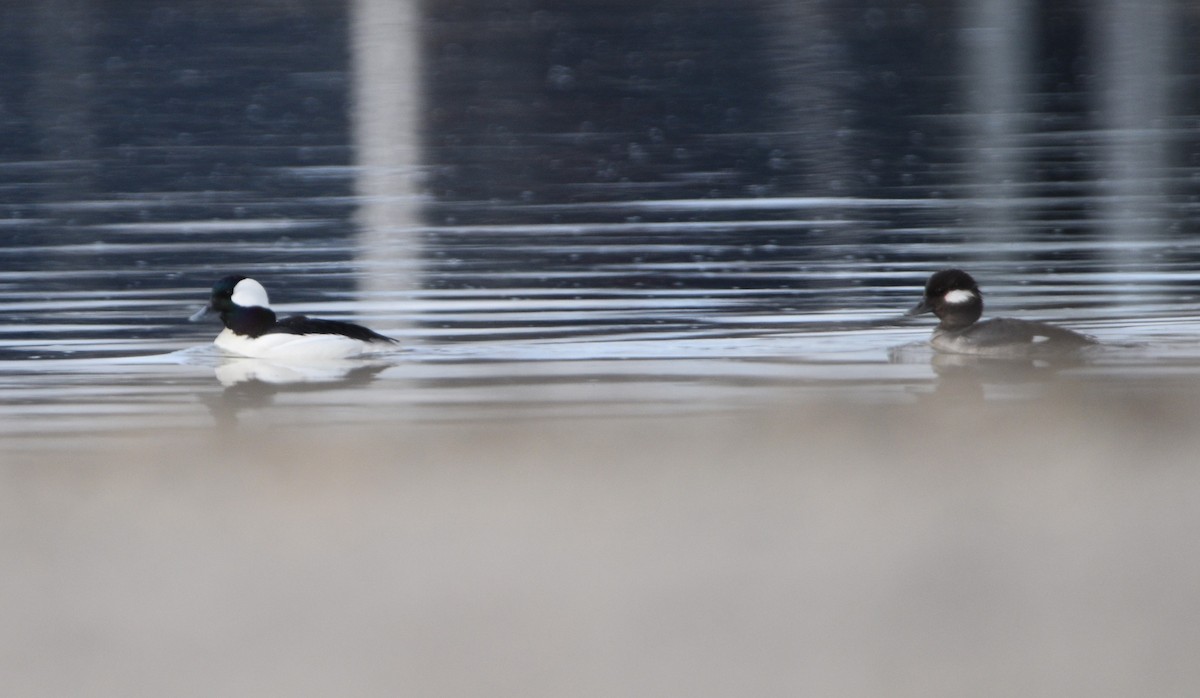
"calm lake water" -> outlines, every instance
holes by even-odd
[[[1198,619],[1196,424],[1200,363],[1200,79],[1196,71],[1197,7],[1167,0],[1053,3],[683,2],[448,2],[249,0],[239,3],[50,1],[0,7],[0,452],[4,459],[4,554],[14,575],[4,594],[0,666],[25,695],[395,695],[398,684],[420,695],[1193,695]],[[186,323],[216,279],[233,272],[260,279],[279,311],[354,320],[402,340],[404,350],[376,361],[302,367],[221,358],[209,345],[219,326]],[[988,314],[1052,320],[1094,335],[1106,345],[1085,361],[1059,365],[984,362],[935,356],[925,345],[932,321],[904,318],[930,272],[952,265],[972,271],[985,290]],[[236,659],[204,639],[257,648]]]

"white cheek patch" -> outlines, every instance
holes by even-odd
[[[945,293],[944,301],[949,304],[962,304],[970,302],[976,298],[976,294],[969,290],[958,289]]]
[[[231,301],[235,304],[244,307],[269,307],[269,302],[266,290],[258,281],[246,278],[237,283],[231,296]]]

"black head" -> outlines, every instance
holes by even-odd
[[[248,277],[240,275],[229,275],[221,279],[214,284],[211,294],[209,305],[211,312],[225,312],[233,307],[232,297],[236,288],[239,283]]]
[[[228,275],[214,284],[208,304],[189,318],[194,322],[217,313],[225,326],[241,334],[252,336],[258,336],[275,324],[275,316],[269,307],[266,291],[258,282],[241,275]]]
[[[956,269],[947,269],[934,273],[926,283],[923,300],[909,311],[908,315],[913,316],[932,312],[940,319],[939,328],[950,330],[963,329],[973,324],[982,316],[983,308],[982,294],[973,278],[966,272]]]

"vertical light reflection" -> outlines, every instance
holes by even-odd
[[[791,134],[793,152],[784,154],[787,159],[794,159],[803,176],[795,181],[801,190],[781,192],[785,195],[805,194],[814,196],[843,195],[850,193],[858,175],[845,135],[850,129],[845,114],[848,110],[844,86],[853,80],[845,54],[845,41],[835,32],[830,3],[826,0],[802,0],[798,2],[767,3],[765,55],[768,69],[780,86],[776,100],[781,116],[780,129]]]
[[[421,106],[419,7],[418,0],[354,0],[352,8],[352,87],[351,118],[355,149],[358,240],[358,256],[363,272],[359,279],[360,290],[373,294],[398,294],[414,289],[419,279],[420,239],[415,230],[421,219],[418,199],[419,137]]]
[[[970,196],[973,202],[974,224],[995,244],[987,248],[994,257],[1006,258],[1022,239],[1029,213],[1025,208],[1026,185],[1030,176],[1028,138],[1031,129],[1028,96],[1034,92],[1031,69],[1033,26],[1031,3],[1026,0],[972,0],[965,5],[963,37],[965,91],[968,107],[966,157]]]
[[[1110,262],[1118,271],[1133,272],[1153,263],[1145,243],[1149,243],[1166,231],[1166,179],[1168,172],[1170,98],[1168,80],[1174,69],[1178,75],[1180,68],[1172,66],[1171,0],[1107,0],[1103,5],[1097,37],[1100,143],[1097,167],[1101,185],[1098,224],[1109,238],[1130,243],[1115,250]]]
[[[46,0],[33,5],[30,30],[34,52],[34,67],[28,108],[32,116],[44,160],[56,163],[45,170],[51,179],[43,190],[46,198],[58,201],[73,201],[84,197],[91,188],[96,136],[92,105],[95,88],[94,65],[90,55],[94,50],[96,25],[92,3],[81,0]]]
[[[772,104],[776,111],[780,159],[793,174],[782,179],[777,193],[782,196],[841,197],[866,196],[878,184],[869,165],[861,164],[866,148],[856,146],[853,106],[846,92],[855,79],[847,52],[848,40],[840,33],[836,15],[836,0],[797,0],[793,2],[766,3],[764,54],[765,68],[779,87]],[[839,245],[817,245],[810,247],[807,264],[845,264],[843,245],[858,241],[865,244],[874,232],[871,226],[856,227],[852,230],[842,229],[838,235]],[[827,209],[811,209],[807,215],[831,220],[853,214],[833,205]]]

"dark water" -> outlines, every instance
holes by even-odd
[[[724,404],[726,383],[857,381],[930,385],[936,373],[888,362],[890,347],[923,340],[928,323],[894,324],[932,269],[961,264],[982,279],[991,311],[1070,321],[1108,341],[1158,344],[1179,337],[1173,352],[1191,355],[1197,259],[1198,102],[1188,40],[1200,21],[1191,9],[1165,3],[1126,24],[1121,4],[1066,3],[1050,8],[969,3],[960,7],[811,3],[606,4],[583,10],[553,3],[431,3],[417,9],[391,3],[116,4],[65,1],[4,8],[0,167],[4,378],[18,419],[36,413],[41,428],[74,430],[78,419],[120,426],[167,401],[192,421],[194,397],[222,392],[205,360],[185,354],[181,366],[110,367],[93,359],[167,354],[205,344],[216,329],[182,324],[215,278],[234,271],[262,279],[282,309],[356,318],[399,337],[414,348],[396,367],[373,373],[391,406],[559,401],[536,390],[509,396],[493,383],[538,385],[543,365],[555,384],[617,378],[634,406],[662,393],[654,378],[664,371],[687,379],[686,403]],[[351,412],[359,397],[341,394]]]
[[[17,575],[6,588],[0,666],[26,694],[183,695],[173,675],[202,695],[371,693],[561,695],[1193,695],[1196,604],[1194,430],[1200,349],[1200,87],[1195,48],[1200,11],[1186,2],[662,2],[246,0],[240,3],[49,0],[0,6],[0,451],[5,454],[4,554]],[[217,278],[234,271],[262,280],[278,310],[356,320],[402,340],[406,350],[377,362],[300,367],[221,359],[209,345],[218,327],[185,323]],[[1085,364],[1006,366],[936,357],[925,347],[930,321],[903,319],[929,273],[954,264],[979,278],[992,313],[1058,321],[1106,343]],[[185,627],[241,645],[280,647],[201,668]]]

